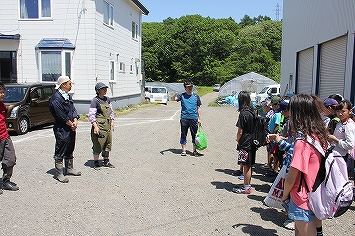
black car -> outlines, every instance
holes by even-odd
[[[23,134],[27,132],[29,128],[40,125],[54,123],[54,119],[50,112],[49,107],[49,99],[55,91],[55,84],[6,84],[5,96],[3,100],[7,107],[6,123],[9,132],[15,132],[19,134]]]

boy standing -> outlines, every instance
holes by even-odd
[[[10,181],[13,171],[13,167],[16,163],[16,159],[15,150],[10,136],[7,129],[6,124],[6,115],[7,111],[6,106],[2,101],[5,96],[5,85],[0,81],[0,151],[1,149],[0,159],[2,163],[3,174],[2,179],[2,185],[0,189],[0,194],[2,194],[2,189],[7,190],[16,191],[20,188],[14,183]]]

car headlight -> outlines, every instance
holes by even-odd
[[[10,117],[12,118],[16,118],[18,114],[18,112],[19,106],[15,106],[17,107],[14,107],[11,111]]]

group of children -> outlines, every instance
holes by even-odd
[[[320,157],[317,152],[304,141],[296,142],[298,139],[303,140],[306,136],[310,136],[316,140],[320,141],[326,150],[330,145],[343,156],[349,167],[349,173],[353,168],[353,162],[355,138],[355,122],[352,120],[353,116],[353,107],[351,102],[343,99],[340,95],[336,94],[331,96],[323,101],[318,96],[300,94],[293,97],[285,97],[281,98],[276,96],[263,103],[264,116],[269,119],[269,130],[267,150],[267,163],[260,168],[266,170],[265,175],[269,176],[276,177],[282,165],[286,165],[289,171],[285,181],[284,196],[284,200],[291,197],[292,207],[288,215],[290,219],[284,223],[285,227],[289,229],[295,229],[296,235],[309,235],[306,233],[311,233],[318,236],[322,236],[322,222],[315,217],[313,212],[309,209],[307,192],[302,190],[300,191],[295,190],[295,185],[299,186],[299,176],[302,171],[307,177],[310,184],[315,179],[308,167],[313,166],[315,171],[319,165]],[[238,109],[240,113],[237,125],[238,129],[237,134],[238,163],[242,168],[234,174],[239,176],[239,180],[248,177],[248,181],[244,181],[244,186],[237,186],[233,191],[237,193],[244,193],[248,194],[252,191],[250,183],[251,175],[246,175],[245,168],[245,164],[251,165],[254,162],[245,163],[241,157],[245,157],[245,152],[250,159],[255,161],[254,150],[251,148],[247,151],[242,149],[248,149],[247,142],[242,138],[249,135],[252,128],[245,125],[250,119],[245,111],[251,109],[248,105]],[[305,217],[299,217],[300,213]],[[305,226],[308,230],[304,231]],[[241,140],[243,144],[239,144]]]

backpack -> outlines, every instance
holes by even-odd
[[[302,181],[304,181],[308,192],[309,202],[310,207],[318,219],[322,220],[340,216],[348,210],[353,200],[353,187],[348,178],[347,166],[343,157],[337,152],[332,150],[333,148],[328,149],[325,153],[320,143],[311,139],[308,135],[307,138],[307,142],[311,144],[323,157],[317,175],[316,179],[311,192],[310,192],[306,182],[304,179],[304,175],[301,171],[301,178],[298,190],[300,192]]]
[[[254,119],[254,126],[253,131],[251,135],[251,145],[257,149],[258,148],[262,146],[266,146],[267,144],[266,139],[268,134],[270,133],[268,129],[268,124],[269,118],[263,117],[256,114],[250,111],[253,115]]]

